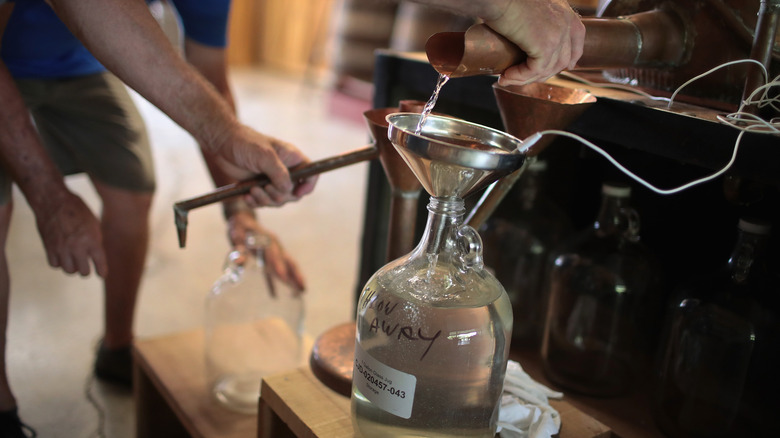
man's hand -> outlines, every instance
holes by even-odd
[[[233,212],[228,219],[230,241],[234,249],[244,254],[246,247],[246,238],[249,233],[253,233],[258,236],[266,236],[269,241],[264,251],[266,265],[270,272],[281,281],[289,286],[297,293],[302,293],[305,289],[305,281],[297,265],[293,259],[283,248],[274,234],[261,226],[259,224],[250,210],[238,210]]]
[[[236,124],[232,130],[221,137],[218,148],[218,153],[214,155],[223,171],[231,177],[240,180],[248,179],[257,174],[266,174],[272,182],[263,188],[254,186],[245,200],[251,207],[270,206],[280,206],[287,202],[294,201],[313,191],[317,180],[316,176],[300,181],[291,181],[288,168],[308,162],[308,158],[298,149],[290,143],[260,133],[244,125]]]
[[[37,227],[46,251],[49,264],[53,267],[60,268],[69,274],[78,273],[85,277],[91,273],[90,261],[94,264],[95,272],[104,279],[108,271],[106,256],[102,246],[102,237],[98,220],[81,198],[67,191],[64,197],[54,200],[42,207],[46,211],[35,211]]]
[[[499,80],[502,85],[516,84],[521,85],[533,82],[543,81],[565,69],[573,69],[582,54],[585,36],[585,28],[579,16],[571,7],[566,0],[513,0],[508,2],[503,12],[494,17],[484,17],[486,24],[513,42],[526,52],[528,58],[526,63],[511,67],[504,72]]]

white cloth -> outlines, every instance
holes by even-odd
[[[522,368],[519,363],[511,360],[508,362],[498,420],[498,432],[501,438],[548,438],[556,434],[560,431],[561,422],[559,413],[549,405],[549,398],[558,399],[563,397],[562,393],[554,391],[547,387],[533,380]]]

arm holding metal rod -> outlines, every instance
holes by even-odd
[[[186,245],[186,229],[188,221],[187,217],[189,210],[221,201],[248,193],[254,187],[270,184],[270,179],[265,175],[261,175],[251,180],[243,181],[221,187],[211,193],[174,203],[175,222],[179,239],[179,243],[182,248]],[[377,147],[368,146],[357,150],[321,160],[299,165],[289,170],[291,179],[295,180],[308,178],[327,171],[333,170],[378,157]]]

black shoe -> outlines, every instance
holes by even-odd
[[[104,347],[101,340],[98,348],[94,368],[95,376],[102,381],[119,385],[129,388],[132,388],[132,355],[130,346],[116,349],[109,349]]]
[[[23,423],[20,419],[18,415],[17,409],[6,411],[0,411],[0,437],[7,438],[33,438],[37,436],[35,430]]]

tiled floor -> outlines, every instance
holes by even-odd
[[[23,420],[35,428],[41,438],[75,438],[95,436],[122,438],[134,436],[134,412],[130,394],[90,381],[94,346],[102,331],[102,285],[97,278],[70,277],[48,267],[31,212],[18,190],[8,250],[11,265],[12,291],[8,341],[8,370]],[[158,190],[153,208],[151,248],[137,312],[136,337],[148,338],[201,326],[204,300],[211,283],[219,276],[228,248],[220,208],[215,205],[194,210],[189,215],[187,248],[178,249],[171,205],[175,202],[213,190],[192,138],[149,104],[139,99],[139,105],[148,123],[157,166]],[[294,205],[260,211],[262,222],[277,232],[288,250],[296,257],[307,279],[307,334],[314,336],[334,325],[351,318],[353,296],[356,285],[367,164],[363,163],[321,175],[315,192]],[[243,70],[232,72],[240,117],[252,127],[296,144],[315,160],[364,146],[368,139],[368,129],[359,122],[361,109],[355,107],[353,117],[336,117],[329,110],[327,90],[270,72]],[[73,177],[68,184],[98,211],[98,200],[85,177]]]

